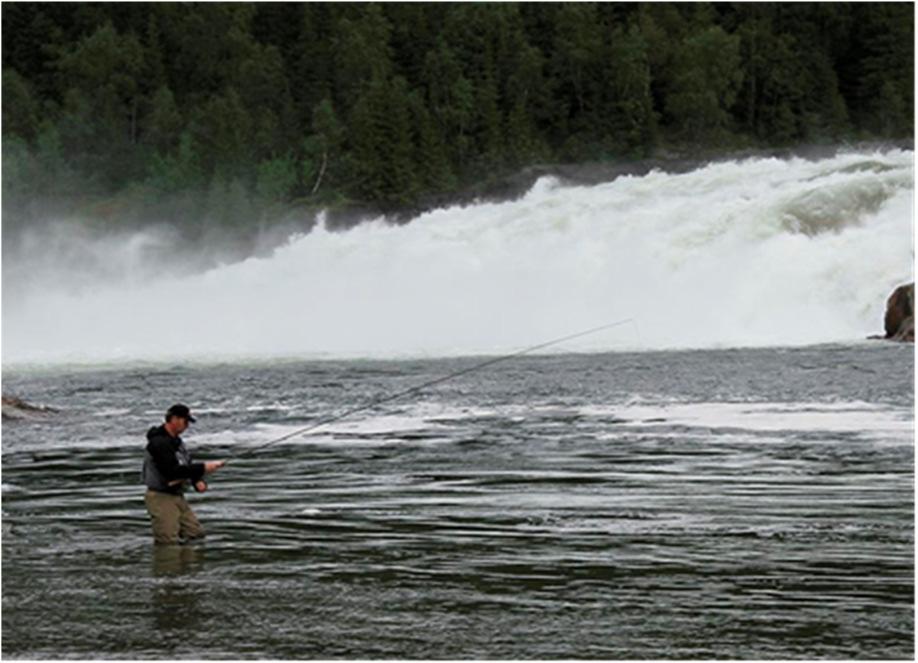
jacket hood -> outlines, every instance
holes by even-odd
[[[176,439],[171,436],[167,433],[162,425],[156,426],[150,428],[146,435],[148,441],[158,438],[165,437],[169,439]]]

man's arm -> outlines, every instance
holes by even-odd
[[[148,448],[157,469],[166,481],[170,483],[177,481],[190,480],[194,483],[200,479],[205,473],[205,463],[192,463],[188,465],[181,465],[176,458],[174,447],[169,439],[162,437],[158,437],[149,441]]]

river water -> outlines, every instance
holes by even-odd
[[[196,545],[153,548],[138,475],[145,432],[174,401],[189,402],[199,419],[184,438],[199,458],[223,458],[349,407],[474,364],[477,359],[294,361],[175,365],[159,363],[4,370],[4,390],[58,408],[59,413],[3,423],[2,653],[15,658],[908,658],[914,654],[913,348],[868,342],[810,347],[546,355],[513,359],[239,459],[214,476],[208,494],[188,496],[209,534]]]

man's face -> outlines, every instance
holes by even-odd
[[[180,435],[187,429],[189,424],[187,419],[180,417],[171,417],[169,421],[170,426],[172,431],[174,435]]]

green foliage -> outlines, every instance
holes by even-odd
[[[258,213],[247,188],[242,180],[236,177],[226,179],[220,174],[216,174],[211,181],[207,195],[205,224],[228,231],[232,231],[245,228],[256,224],[258,220]]]
[[[13,69],[4,69],[2,75],[2,117],[3,133],[20,137],[26,140],[30,140],[34,137],[38,123],[39,109],[26,81]]]
[[[155,93],[150,103],[149,111],[143,122],[143,135],[142,142],[158,154],[166,153],[176,146],[184,125],[184,121],[179,111],[172,92],[168,87],[162,86]]]
[[[296,163],[292,156],[288,155],[263,161],[258,165],[256,185],[256,192],[263,202],[269,204],[288,200],[298,181]]]
[[[347,108],[354,108],[373,81],[384,79],[392,73],[392,52],[389,43],[392,28],[377,4],[368,4],[358,18],[352,19],[347,17],[341,18],[332,37],[332,47],[334,55],[335,89],[337,98],[341,106]]]
[[[666,112],[680,136],[692,143],[721,140],[729,127],[731,119],[730,112],[736,99],[737,90],[742,79],[739,51],[739,38],[727,34],[718,25],[686,38],[682,43],[675,62],[672,80],[672,89],[667,99]]]
[[[143,201],[151,215],[174,214],[203,225],[248,227],[293,200],[319,205],[343,199],[390,208],[409,206],[539,162],[631,158],[652,154],[659,147],[686,149],[736,144],[767,146],[863,137],[910,138],[914,108],[914,20],[908,3],[139,3],[124,7],[113,3],[6,3],[3,7],[4,212],[27,207],[35,200],[60,200],[62,208],[91,197]]]
[[[152,155],[148,181],[155,189],[165,193],[173,193],[187,189],[196,190],[204,181],[204,176],[195,150],[193,137],[187,130],[181,134],[177,150],[164,155],[159,153]]]
[[[575,127],[580,126],[596,111],[595,95],[602,82],[597,74],[601,66],[602,48],[602,27],[599,23],[595,3],[565,3],[556,17],[555,32],[551,62],[551,73],[558,82],[559,101],[565,109],[568,117],[573,118]]]
[[[911,130],[914,111],[914,24],[909,13],[904,12],[902,7],[886,3],[878,5],[874,11],[867,11],[865,6],[856,8],[859,21],[853,31],[854,41],[864,50],[864,55],[856,64],[857,83],[853,90],[855,98],[862,103],[856,112],[864,129],[886,137],[900,135]]]
[[[432,50],[428,52],[425,58],[422,79],[423,88],[426,92],[426,105],[445,145],[451,146],[450,160],[461,169],[469,160],[472,150],[471,132],[475,110],[474,86],[464,75],[457,56],[442,36]]]
[[[378,79],[373,82],[359,100],[353,112],[350,142],[353,159],[352,166],[354,177],[352,188],[363,200],[374,201],[387,205],[402,205],[414,202],[417,191],[416,165],[413,157],[411,116],[408,102],[406,81],[400,77],[390,79]]]
[[[910,118],[907,114],[904,96],[893,81],[883,81],[876,97],[867,108],[870,114],[869,126],[876,133],[884,137],[892,137],[898,135],[910,125]]]
[[[39,127],[34,144],[30,145],[23,139],[14,135],[7,135],[2,142],[2,157],[3,161],[2,182],[3,206],[4,214],[15,221],[20,217],[19,211],[30,207],[32,202],[41,202],[44,198],[62,194],[72,194],[81,186],[64,158],[59,133],[53,124],[45,122]]]
[[[477,110],[474,127],[476,151],[479,156],[478,165],[487,168],[501,165],[501,156],[503,152],[503,136],[501,122],[501,113],[498,104],[498,97],[497,82],[489,76],[478,87],[478,92],[475,104]]]
[[[4,214],[8,211],[25,204],[30,196],[36,194],[33,178],[36,174],[35,160],[25,140],[11,135],[2,141],[2,158],[3,162],[2,179],[2,195]]]
[[[234,88],[228,88],[222,93],[211,96],[198,110],[194,118],[191,129],[195,142],[199,149],[205,171],[219,174],[225,177],[242,174],[250,165],[256,146],[252,140],[254,134],[252,120],[239,95]]]
[[[454,187],[456,182],[450,163],[446,145],[432,115],[427,109],[419,95],[413,94],[410,101],[411,124],[414,130],[413,138],[415,146],[414,160],[416,164],[420,185],[423,191],[436,194],[448,191]]]
[[[303,151],[302,180],[311,196],[318,194],[324,182],[326,190],[337,183],[341,177],[340,168],[343,161],[343,153],[345,137],[345,131],[336,114],[330,99],[326,97],[313,108],[311,125],[312,133],[303,141]]]
[[[107,22],[63,51],[54,63],[63,82],[64,103],[59,121],[61,139],[68,154],[76,155],[77,169],[90,174],[89,181],[101,189],[121,188],[142,172],[136,147],[140,104],[139,77],[143,70],[143,49],[135,36],[118,34],[111,23]]]
[[[101,97],[102,109],[110,105],[128,105],[138,96],[138,77],[143,67],[143,50],[135,35],[120,35],[111,23],[107,22],[90,35],[80,40],[71,48],[65,51],[57,61],[57,67],[68,86],[86,92],[92,92]]]
[[[605,60],[608,84],[608,100],[604,105],[605,129],[611,148],[616,152],[639,156],[657,140],[657,120],[651,94],[651,77],[647,43],[639,31],[632,29],[626,31],[619,28],[613,32]]]

